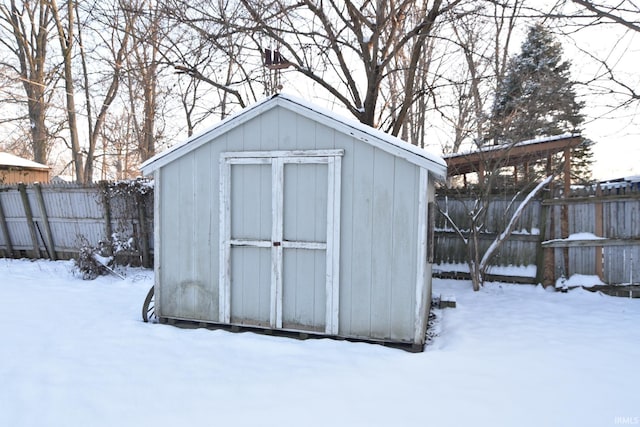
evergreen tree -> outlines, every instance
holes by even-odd
[[[579,133],[584,118],[581,113],[584,103],[577,100],[575,91],[570,76],[570,62],[562,59],[562,47],[549,31],[540,24],[530,27],[526,38],[521,47],[521,52],[510,59],[504,78],[498,84],[491,115],[490,139],[496,144],[512,143],[540,137],[559,135],[565,133]],[[579,181],[589,180],[592,160],[591,143],[574,149],[572,166],[574,177]]]

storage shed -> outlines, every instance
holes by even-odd
[[[28,183],[32,183],[36,182],[45,183],[49,182],[50,167],[46,165],[25,159],[6,152],[0,152],[0,184]]]
[[[254,105],[142,164],[144,175],[153,174],[155,182],[155,311],[162,322],[191,321],[209,325],[266,330],[308,336],[319,335],[396,344],[419,350],[423,348],[431,295],[431,267],[428,261],[433,242],[431,232],[434,181],[446,179],[446,164],[438,157],[387,134],[281,93]]]

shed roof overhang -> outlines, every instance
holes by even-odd
[[[212,127],[161,153],[144,162],[141,166],[142,173],[147,175],[165,165],[221,135],[241,125],[251,119],[277,106],[284,107],[308,118],[356,138],[375,147],[427,169],[436,180],[445,180],[447,172],[447,165],[443,159],[420,148],[391,135],[307,102],[288,95],[277,94],[239,112],[231,116]]]
[[[486,147],[480,150],[467,153],[459,153],[443,156],[448,166],[448,176],[454,176],[478,172],[489,169],[499,163],[500,167],[518,166],[546,159],[550,156],[578,146],[584,142],[580,134],[566,134],[562,135],[520,142],[513,145],[494,145]]]
[[[10,153],[0,152],[0,169],[7,170],[31,170],[46,171],[50,171],[50,167],[44,164],[39,163],[16,156]]]

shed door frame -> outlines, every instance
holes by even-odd
[[[261,151],[239,152],[224,152],[220,154],[220,219],[219,320],[224,323],[231,323],[231,246],[271,247],[271,282],[270,327],[275,328],[282,328],[282,309],[283,283],[282,279],[283,247],[298,249],[318,249],[326,251],[326,299],[325,334],[338,335],[339,311],[339,261],[341,180],[341,160],[345,150],[331,150]],[[283,242],[284,164],[327,164],[328,193],[327,198],[327,224],[326,243],[310,242]],[[233,240],[231,234],[231,167],[233,165],[271,165],[272,189],[271,199],[272,215],[271,241],[261,241]]]

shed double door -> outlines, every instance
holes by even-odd
[[[338,330],[338,289],[340,170],[342,150],[315,150],[290,152],[246,152],[224,153],[221,158],[220,267],[220,320],[232,324],[335,334]]]

